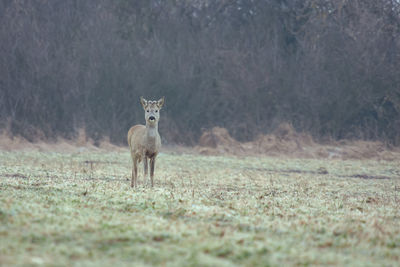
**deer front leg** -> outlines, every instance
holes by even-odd
[[[155,157],[151,158],[150,159],[150,172],[151,184],[152,188],[154,186],[153,181],[154,174],[155,162]]]
[[[144,156],[144,163],[143,161],[144,167],[144,180],[145,182],[147,177],[148,171],[148,163],[147,156]]]

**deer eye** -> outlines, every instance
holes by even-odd
[[[157,113],[158,111],[159,110],[154,111]]]
[[[149,110],[146,111],[149,112]]]

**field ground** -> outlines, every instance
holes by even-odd
[[[308,265],[394,266],[400,262],[400,161],[320,159],[290,159],[282,157],[249,157],[205,156],[185,154],[161,153],[157,159],[155,187],[150,189],[148,180],[144,185],[141,171],[138,190],[131,189],[127,180],[130,175],[131,163],[127,149],[115,152],[95,151],[66,152],[0,151],[0,265],[66,265],[105,266],[140,265],[227,266],[240,265],[255,266]]]

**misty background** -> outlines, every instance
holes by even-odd
[[[298,131],[310,133],[316,140],[352,138],[379,140],[396,145],[400,144],[400,6],[397,0],[239,0],[226,1],[190,0],[99,0],[95,1],[63,0],[0,0],[0,128],[12,135],[19,135],[31,141],[39,139],[75,138],[79,129],[84,128],[88,136],[96,140],[106,136],[114,143],[124,144],[129,127],[145,121],[139,97],[156,100],[165,95],[166,99],[159,127],[164,143],[194,145],[204,130],[216,126],[226,127],[232,136],[241,141],[251,140],[260,134],[270,133],[282,122],[290,123]]]

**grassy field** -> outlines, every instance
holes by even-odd
[[[139,189],[131,190],[129,181],[131,166],[128,150],[116,152],[94,151],[75,153],[0,151],[0,265],[50,265],[121,266],[125,265],[210,266],[346,265],[357,266],[394,266],[400,263],[400,165],[398,161],[328,160],[255,157],[212,157],[163,153],[159,155],[156,168],[155,187],[150,189],[148,178],[145,184],[140,168]]]

